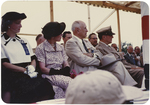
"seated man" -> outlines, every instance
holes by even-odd
[[[38,34],[36,37],[37,46],[43,42],[45,41],[45,39],[42,34]]]
[[[72,30],[74,35],[71,39],[67,41],[66,46],[65,45],[66,52],[69,58],[69,62],[71,70],[75,70],[78,75],[80,72],[84,72],[94,70],[98,68],[96,67],[101,65],[101,63],[100,59],[103,55],[99,51],[94,48],[88,40],[83,40],[87,35],[88,30],[87,29],[85,23],[82,21],[75,21],[72,25]],[[106,70],[110,72],[117,77],[121,84],[126,85],[135,85],[136,83],[124,67],[122,63],[119,61],[105,68],[104,70]]]
[[[135,58],[137,66],[143,67],[142,66],[143,63],[141,61],[141,55],[142,55],[139,47],[137,45],[134,49],[135,55],[136,58]]]
[[[73,37],[72,36],[72,35],[70,31],[65,31],[62,36],[64,42],[64,46],[65,46],[66,42]]]
[[[127,62],[132,64],[135,65],[136,65],[135,56],[134,54],[133,56],[133,48],[130,44],[127,48],[127,52],[124,56]]]
[[[97,41],[97,37],[95,33],[91,33],[88,37],[88,39],[94,47],[98,44]]]
[[[98,50],[104,55],[111,53],[115,55],[114,56],[117,58],[115,59],[123,59],[122,62],[130,74],[138,84],[137,87],[141,88],[139,87],[141,87],[144,73],[144,70],[141,68],[131,64],[127,62],[126,63],[126,59],[125,61],[121,55],[120,57],[120,55],[115,49],[108,45],[108,44],[112,43],[112,41],[113,35],[116,33],[112,33],[111,28],[111,26],[107,27],[101,29],[97,31],[98,35],[98,36],[100,40],[99,44],[96,46],[97,51]]]
[[[114,43],[112,43],[111,46],[112,47],[117,51],[118,49],[117,45]]]

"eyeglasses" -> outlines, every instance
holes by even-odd
[[[98,38],[91,38],[89,39],[94,39],[94,40]]]

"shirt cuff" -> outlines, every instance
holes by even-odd
[[[2,58],[1,61],[1,63],[7,62],[10,63],[9,59],[7,58]]]

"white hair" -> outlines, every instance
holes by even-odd
[[[74,33],[75,29],[76,28],[80,28],[81,24],[81,21],[74,21],[72,25],[72,30]]]
[[[128,50],[131,46],[133,49],[132,45],[128,45],[127,48]]]

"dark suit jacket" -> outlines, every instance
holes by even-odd
[[[132,64],[135,65],[135,61],[133,56],[132,55],[130,56],[127,52],[125,56],[124,54],[124,56],[127,62]]]

